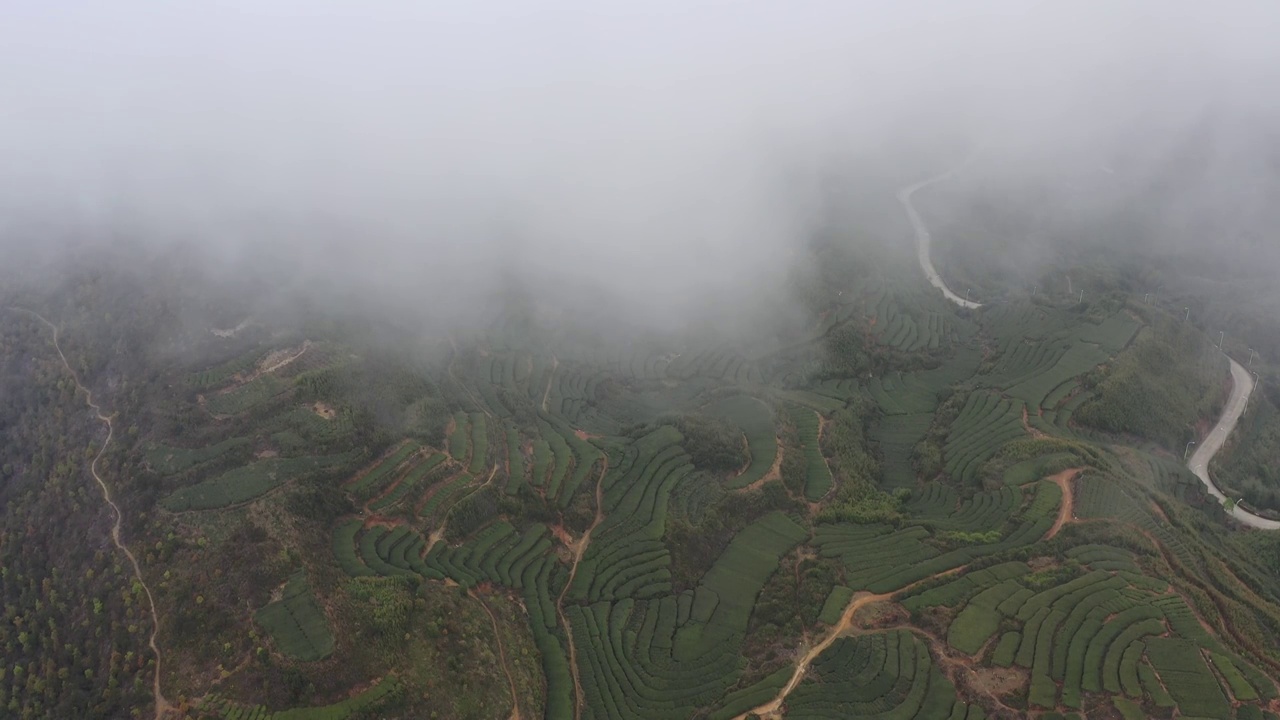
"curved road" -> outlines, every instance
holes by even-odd
[[[897,198],[908,214],[916,236],[918,260],[921,268],[932,285],[940,290],[948,300],[964,308],[973,309],[980,307],[980,303],[967,300],[953,293],[937,272],[931,260],[931,236],[925,224],[911,202],[911,196],[918,190],[945,180],[956,174],[957,169],[952,169],[934,177],[921,181],[901,189],[897,192]]]
[[[1247,404],[1248,399],[1254,388],[1254,382],[1250,372],[1233,359],[1228,358],[1231,368],[1232,388],[1221,417],[1213,429],[1199,443],[1188,464],[1189,469],[1200,479],[1209,493],[1222,503],[1227,498],[1213,482],[1208,471],[1208,464],[1225,442],[1227,437],[1235,427]],[[1240,522],[1251,527],[1270,530],[1280,529],[1280,521],[1263,518],[1242,508],[1237,504],[1230,511],[1231,516]]]
[[[1221,448],[1229,434],[1234,430],[1254,388],[1254,382],[1250,372],[1229,356],[1232,379],[1232,389],[1222,415],[1213,429],[1200,443],[1188,462],[1188,468],[1202,481],[1210,495],[1224,503],[1227,498],[1213,482],[1208,471],[1208,464]],[[972,309],[980,307],[980,303],[965,300],[952,292],[936,271],[930,257],[931,237],[926,225],[911,203],[911,195],[923,188],[950,178],[958,172],[956,168],[898,190],[897,198],[906,210],[915,231],[919,264],[932,285],[939,289],[948,300],[962,307]],[[1237,503],[1230,511],[1231,516],[1241,523],[1254,528],[1270,530],[1280,529],[1280,522],[1259,516],[1242,508]]]

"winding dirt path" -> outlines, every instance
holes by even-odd
[[[581,716],[584,701],[572,632],[572,628],[565,615],[563,605],[564,599],[573,583],[578,567],[590,541],[591,534],[601,523],[605,516],[603,509],[603,480],[608,468],[608,457],[606,453],[602,458],[602,467],[599,474],[595,491],[596,511],[592,524],[573,545],[574,556],[568,580],[556,600],[556,613],[565,630],[569,653],[568,659],[574,684],[575,696],[574,719],[578,720]]]
[[[859,609],[876,602],[887,601],[898,595],[905,593],[923,583],[958,573],[966,569],[965,565],[931,575],[892,592],[879,594],[874,594],[864,591],[855,594],[843,612],[839,621],[818,644],[803,653],[790,679],[774,699],[735,717],[734,720],[744,720],[752,714],[775,720],[782,718],[782,708],[786,699],[802,681],[810,664],[824,651],[839,638],[853,629],[853,619]]]
[[[304,355],[311,346],[310,340],[304,340],[300,350],[295,354],[286,357],[274,363],[259,370],[254,376],[255,378],[262,375],[272,373],[292,363]]]
[[[852,628],[852,620],[858,610],[872,603],[891,599],[895,593],[875,594],[860,591],[847,605],[839,621],[819,643],[805,652],[798,663],[792,676],[788,682],[773,700],[738,716],[733,720],[743,720],[753,714],[766,718],[781,718],[781,709],[786,698],[801,682],[811,662],[829,647],[844,633]]]
[[[1029,414],[1027,409],[1024,405],[1022,412],[1022,424],[1026,432],[1035,438],[1040,439],[1048,437],[1045,433],[1033,427],[1029,423]]]
[[[549,394],[554,378],[555,372],[558,367],[558,360],[553,354],[552,359],[552,369],[548,376],[547,386],[545,388],[541,403],[541,408],[543,412],[547,412],[549,396]]]
[[[112,499],[109,487],[98,472],[97,465],[112,441],[114,434],[112,417],[104,414],[100,406],[93,402],[91,391],[82,384],[61,350],[58,338],[58,327],[36,312],[21,308],[16,309],[38,319],[52,330],[52,342],[66,371],[70,374],[77,389],[85,394],[86,405],[95,413],[98,420],[105,424],[108,431],[105,439],[90,465],[91,474],[99,486],[104,499],[113,511],[115,518],[111,532],[113,542],[127,557],[132,567],[135,579],[143,589],[147,599],[153,625],[149,640],[149,646],[155,657],[155,667],[153,679],[153,691],[156,719],[160,720],[168,715],[173,707],[161,692],[161,655],[156,639],[159,627],[158,615],[151,590],[143,578],[139,563],[134,555],[121,538],[122,512]]]
[[[1045,540],[1055,537],[1064,525],[1074,520],[1074,508],[1073,481],[1085,468],[1071,468],[1058,473],[1048,478],[1060,487],[1062,491],[1062,497],[1057,518],[1045,536]]]
[[[513,707],[509,720],[521,720],[522,716],[520,712],[517,687],[510,669],[505,653],[496,616],[480,596],[472,590],[468,590],[467,594],[478,602],[491,620],[495,636],[495,642],[498,649],[500,662],[509,684]]]

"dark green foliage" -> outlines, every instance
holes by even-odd
[[[1208,347],[1204,337],[1192,328],[1171,319],[1164,319],[1143,330],[1130,348],[1116,357],[1114,363],[1088,382],[1096,384],[1094,399],[1082,405],[1073,415],[1074,421],[1109,432],[1130,434],[1149,439],[1171,449],[1181,446],[1189,436],[1189,427],[1202,417],[1208,416],[1221,398],[1221,379],[1226,373],[1225,359]]]
[[[55,302],[66,321],[69,357],[117,414],[116,441],[100,465],[122,508],[122,530],[161,609],[166,694],[193,700],[190,713],[259,720],[266,717],[510,717],[513,684],[523,717],[574,717],[594,718],[733,717],[773,700],[793,675],[797,648],[823,641],[857,592],[900,593],[875,608],[891,633],[864,628],[822,652],[784,704],[787,716],[981,720],[972,687],[951,688],[938,652],[984,667],[1019,664],[1030,684],[1000,699],[1005,714],[1105,713],[1255,717],[1276,696],[1267,655],[1280,633],[1276,550],[1264,534],[1235,537],[1174,456],[1104,437],[1079,422],[1126,393],[1149,398],[1154,388],[1125,380],[1125,365],[1168,362],[1148,345],[1166,328],[1149,329],[1127,349],[1138,321],[1121,295],[1100,293],[1079,305],[1009,296],[966,314],[903,279],[896,250],[836,284],[797,279],[812,315],[776,328],[769,318],[746,318],[751,334],[697,330],[682,337],[633,329],[603,308],[586,325],[571,311],[531,312],[522,298],[476,310],[477,320],[446,339],[411,324],[342,322],[318,311],[301,322],[263,316],[255,334],[216,339],[175,319],[160,346],[137,341],[145,322],[106,319],[93,289]],[[87,718],[149,712],[149,613],[126,565],[104,545],[109,517],[83,468],[102,436],[35,334],[17,324],[0,333],[2,565],[0,715]],[[1067,467],[1087,468],[1074,485],[1074,518],[1049,539],[1063,493],[1043,476]],[[295,364],[233,388],[268,351],[310,346]],[[238,499],[218,512],[169,513],[201,487]],[[134,350],[150,347],[202,358],[173,368]],[[1197,368],[1208,387],[1221,387],[1222,367]],[[779,482],[762,482],[782,447]],[[920,630],[950,646],[931,653]],[[187,378],[201,367],[215,367],[194,388]],[[1268,419],[1248,441],[1266,445]],[[1143,413],[1169,409],[1142,399]],[[1263,464],[1265,447],[1242,463]]]
[[[1211,466],[1211,472],[1219,487],[1232,498],[1242,499],[1252,507],[1280,511],[1280,463],[1274,461],[1280,452],[1280,412],[1273,397],[1275,393],[1272,384],[1264,381],[1255,390],[1250,400],[1249,411],[1239,422],[1232,442],[1215,458]]]
[[[825,600],[819,615],[819,621],[829,625],[835,625],[839,620],[845,608],[855,592],[850,588],[843,586],[835,586]]]
[[[334,650],[334,639],[325,616],[308,584],[305,571],[298,571],[285,584],[280,599],[273,601],[255,613],[255,621],[265,628],[283,654],[304,661],[315,661],[328,656]]]
[[[674,424],[683,437],[682,448],[688,453],[695,468],[712,473],[731,473],[743,468],[748,459],[742,434],[717,417],[686,415],[678,418]]]
[[[787,701],[788,716],[800,718],[846,717],[912,717],[947,719],[957,698],[955,688],[934,664],[926,645],[909,631],[896,630],[886,633],[866,635],[838,640],[815,660],[812,669]]]
[[[822,438],[822,454],[829,459],[832,472],[837,477],[838,490],[836,498],[837,503],[856,503],[874,494],[877,488],[876,478],[878,473],[878,466],[868,447],[864,420],[855,407],[838,411],[832,415],[826,432]]]
[[[825,339],[826,369],[831,376],[840,377],[855,377],[864,374],[870,365],[870,360],[866,351],[865,336],[853,323],[836,327]]]
[[[839,564],[829,559],[799,559],[793,556],[784,558],[777,571],[764,586],[753,610],[749,634],[751,645],[765,645],[783,638],[794,637],[818,621],[834,591],[839,571]],[[835,610],[836,621],[848,600],[847,595]]]
[[[183,472],[197,465],[220,457],[225,454],[248,448],[251,442],[246,438],[232,438],[207,447],[189,449],[158,445],[147,451],[146,458],[151,467],[161,474],[171,475]]]
[[[347,466],[359,456],[356,452],[316,457],[289,458],[268,458],[227,472],[217,477],[176,491],[164,500],[163,504],[166,509],[174,512],[215,509],[249,501],[291,480],[321,471],[339,469]]]
[[[705,408],[705,412],[741,429],[747,441],[750,462],[745,471],[729,481],[729,488],[747,487],[765,476],[773,464],[777,453],[777,443],[773,413],[769,406],[757,398],[745,395],[732,395],[716,401]]]

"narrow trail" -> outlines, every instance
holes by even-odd
[[[554,378],[555,372],[558,367],[558,360],[553,354],[552,361],[552,368],[549,374],[547,383],[541,403],[541,408],[543,412],[547,412],[549,394]]]
[[[521,720],[522,716],[520,712],[517,687],[510,669],[500,634],[500,629],[496,617],[492,611],[480,596],[472,590],[468,590],[467,594],[478,602],[491,620],[495,636],[495,642],[498,649],[500,662],[509,684],[513,707],[509,720]]]
[[[970,690],[988,700],[991,704],[1008,713],[1010,717],[1020,717],[1020,711],[1007,705],[1001,694],[986,688],[972,687],[975,682],[978,669],[974,660],[953,655],[946,640],[938,636],[931,631],[919,626],[905,623],[881,626],[867,630],[859,630],[860,633],[879,633],[894,630],[901,630],[909,632],[921,639],[929,645],[934,661],[938,663],[946,677],[958,688],[962,683],[962,678],[971,682]]]
[[[777,720],[783,717],[781,711],[786,699],[802,681],[811,663],[838,639],[853,628],[853,619],[859,609],[876,602],[887,601],[923,583],[960,572],[968,566],[962,566],[934,574],[889,593],[874,594],[866,592],[858,592],[849,602],[839,620],[819,643],[806,651],[798,662],[791,678],[774,699],[735,717],[734,720],[743,720],[753,715]]]
[[[303,345],[297,353],[260,370],[259,375],[269,374],[290,364],[304,355],[311,346],[310,340],[304,340]]]
[[[423,556],[430,553],[431,549],[442,539],[447,527],[447,517],[441,523],[439,527],[429,534],[427,542],[423,552]]]
[[[1058,516],[1048,532],[1045,536],[1045,540],[1055,537],[1064,525],[1074,520],[1074,508],[1073,481],[1085,468],[1070,468],[1048,478],[1060,487],[1062,491],[1062,499],[1059,509]]]
[[[1024,429],[1033,437],[1039,439],[1048,437],[1045,433],[1031,426],[1029,422],[1029,414],[1027,409],[1024,405],[1022,412],[1022,424]]]
[[[448,524],[449,519],[454,508],[458,507],[462,502],[472,495],[490,484],[496,475],[499,466],[496,462],[491,468],[491,472],[485,481],[451,503],[444,511],[438,528],[429,534],[426,546],[423,552],[423,557],[442,539]]]
[[[153,691],[156,720],[160,720],[168,715],[174,708],[161,692],[161,655],[156,639],[159,627],[158,615],[151,590],[143,578],[139,563],[134,555],[121,538],[122,512],[112,499],[109,487],[98,472],[97,465],[112,441],[114,434],[112,417],[104,414],[100,406],[93,402],[91,391],[82,384],[61,350],[58,337],[58,327],[34,311],[19,308],[42,322],[52,330],[52,340],[63,366],[72,378],[77,390],[85,394],[86,404],[95,414],[98,420],[104,423],[108,431],[105,440],[90,465],[91,474],[99,486],[104,499],[116,516],[111,531],[112,541],[127,557],[133,569],[135,579],[146,594],[153,625],[149,640],[149,646],[155,657],[155,667],[153,679]]]
[[[564,599],[573,583],[578,567],[590,541],[591,534],[601,523],[605,517],[603,509],[603,480],[608,468],[608,458],[607,454],[602,457],[602,467],[598,477],[595,493],[596,511],[592,524],[574,544],[574,557],[568,580],[556,600],[557,615],[565,630],[569,653],[568,659],[574,684],[575,696],[575,707],[574,716],[575,720],[581,717],[584,701],[571,626],[564,613]]]

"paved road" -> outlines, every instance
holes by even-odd
[[[898,191],[897,198],[906,211],[913,226],[917,242],[917,252],[919,264],[932,285],[940,290],[948,300],[962,307],[973,309],[980,307],[980,303],[968,300],[955,294],[946,284],[937,272],[931,260],[931,236],[927,227],[911,202],[911,195],[925,187],[948,179],[956,174],[957,170],[953,169],[936,176],[913,184]]]
[[[1220,501],[1225,500],[1225,496],[1212,481],[1208,471],[1209,463],[1223,445],[1227,437],[1235,427],[1246,406],[1248,399],[1254,388],[1254,382],[1251,373],[1234,360],[1229,359],[1233,384],[1221,418],[1207,436],[1200,441],[1188,464],[1189,469],[1202,481],[1209,493]],[[1271,530],[1280,529],[1280,521],[1263,518],[1236,505],[1230,513],[1239,522],[1252,527]]]

